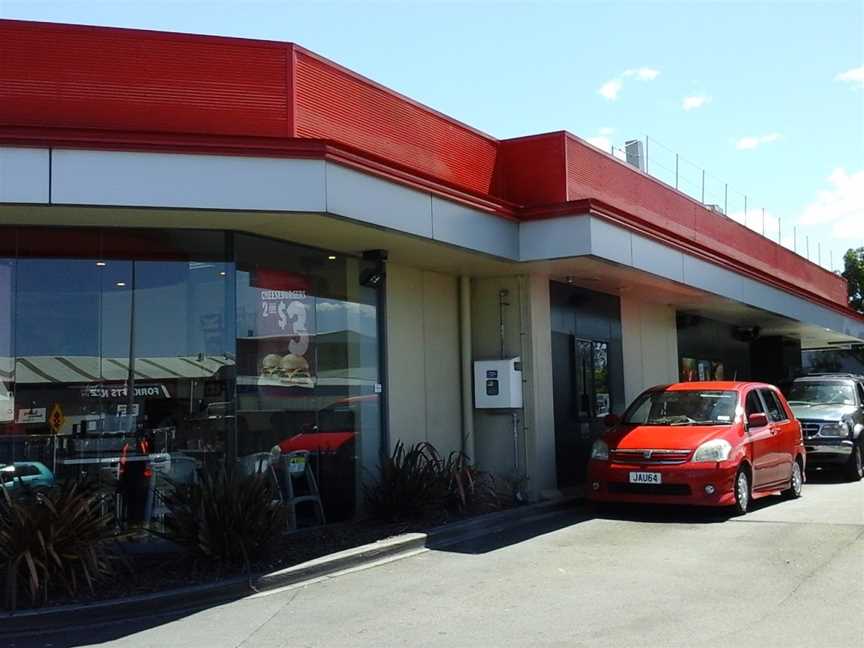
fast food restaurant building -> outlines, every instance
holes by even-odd
[[[205,467],[269,451],[274,444],[315,453],[328,520],[352,515],[362,481],[396,442],[429,441],[443,453],[464,450],[483,468],[521,481],[530,495],[579,483],[585,455],[607,412],[618,412],[645,387],[686,377],[783,380],[800,372],[802,351],[864,341],[864,320],[847,307],[845,280],[564,131],[497,140],[291,43],[0,20],[0,463],[50,456],[53,470],[110,470],[125,429],[147,429],[161,458]],[[475,407],[475,390],[494,397],[504,377],[474,361],[505,358],[518,370],[521,405],[497,408]]]

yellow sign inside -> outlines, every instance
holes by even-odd
[[[48,419],[49,425],[54,434],[57,434],[62,427],[65,421],[65,417],[63,413],[62,409],[58,403],[55,403],[52,408],[50,415]]]

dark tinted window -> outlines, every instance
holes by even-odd
[[[764,408],[756,390],[754,390],[747,394],[745,409],[746,407],[746,414],[748,417],[752,414],[757,413],[764,413]]]
[[[36,476],[40,475],[40,471],[34,466],[30,465],[20,465],[16,465],[15,474],[20,477],[31,476]]]
[[[864,386],[863,386],[859,383],[857,386],[858,397],[860,406],[864,406]]]
[[[762,395],[767,406],[769,418],[773,421],[782,421],[788,418],[786,413],[782,405],[779,401],[775,393],[771,390],[766,389],[761,391]]]

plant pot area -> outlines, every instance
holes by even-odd
[[[407,447],[400,442],[363,487],[363,516],[342,522],[321,525],[314,501],[305,501],[292,510],[277,495],[278,484],[263,471],[249,475],[236,471],[205,474],[195,483],[178,485],[165,499],[166,514],[160,524],[120,530],[112,508],[105,506],[105,495],[96,484],[67,481],[37,492],[23,487],[13,495],[5,489],[0,490],[0,579],[4,584],[0,608],[9,611],[102,601],[219,582],[236,576],[268,574],[331,554],[410,532],[420,532],[492,511],[508,508],[513,499],[490,474],[477,470],[462,453],[443,457],[426,442]]]

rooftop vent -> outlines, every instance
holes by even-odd
[[[629,140],[625,142],[626,162],[642,171],[645,171],[644,162],[644,153],[643,142],[640,140]]]

